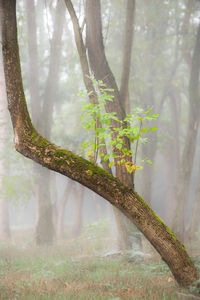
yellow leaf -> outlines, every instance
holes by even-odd
[[[130,162],[126,162],[125,165],[126,168],[129,173],[135,172],[136,171],[136,167],[135,164],[129,161]]]

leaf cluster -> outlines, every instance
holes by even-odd
[[[106,162],[109,160],[109,167],[115,164],[124,165],[129,173],[135,172],[137,168],[141,170],[141,166],[136,166],[132,161],[134,153],[135,155],[134,162],[136,162],[136,150],[133,149],[139,141],[143,143],[147,143],[146,133],[156,130],[158,127],[143,127],[143,122],[155,120],[158,116],[158,114],[152,114],[152,107],[146,111],[139,107],[135,108],[132,114],[128,114],[123,120],[118,119],[116,112],[106,112],[105,105],[107,101],[113,101],[113,90],[106,88],[105,84],[101,81],[96,81],[95,79],[91,79],[95,88],[95,90],[98,96],[98,103],[87,103],[82,108],[83,112],[81,116],[82,121],[81,126],[89,132],[89,139],[83,142],[80,150],[85,153],[87,158],[95,164],[98,156]],[[127,149],[124,142],[127,138],[131,144],[131,149]],[[101,149],[107,145],[107,153],[105,154]],[[152,164],[152,161],[146,158],[142,160]]]

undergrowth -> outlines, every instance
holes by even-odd
[[[93,227],[87,227],[85,232],[78,239],[64,239],[58,246],[38,248],[26,242],[26,246],[20,247],[15,240],[15,245],[0,244],[0,300],[37,300],[92,299],[96,300],[101,299],[111,300],[132,299],[144,299],[148,300],[155,299],[163,300],[170,299],[180,299],[176,296],[179,289],[170,272],[166,264],[159,259],[151,257],[138,259],[129,253],[111,252],[106,254],[107,248],[102,252],[103,248],[102,244],[98,251],[98,247],[91,247],[92,243],[96,244],[96,240],[99,239],[103,242],[103,235],[105,231],[94,227],[98,234],[94,235]],[[84,255],[86,234],[92,231],[89,241],[90,251]]]

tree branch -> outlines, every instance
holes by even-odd
[[[81,67],[83,78],[86,89],[89,96],[90,102],[94,104],[98,104],[98,97],[97,95],[91,79],[90,78],[90,72],[88,60],[85,47],[82,36],[82,30],[79,25],[78,19],[72,3],[71,0],[65,0],[66,5],[72,21],[74,31],[75,41],[77,49],[79,56]],[[111,174],[112,174],[112,170],[109,166],[109,160],[105,162],[102,156],[101,159],[101,163],[104,169]],[[107,155],[107,148],[104,139],[101,144],[105,144],[105,146],[101,147],[100,152],[104,154],[104,156]],[[102,126],[98,119],[96,121],[96,126],[97,128],[101,128]],[[85,20],[84,18],[84,22],[85,24]]]

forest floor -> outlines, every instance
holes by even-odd
[[[101,299],[111,300],[132,299],[144,299],[148,300],[155,299],[161,300],[174,299],[194,299],[185,295],[189,292],[180,289],[174,279],[167,266],[157,255],[147,254],[143,252],[134,250],[134,252],[127,251],[123,253],[115,250],[111,251],[109,249],[112,245],[112,240],[102,236],[102,226],[87,228],[87,234],[83,234],[77,238],[69,238],[62,241],[55,246],[38,248],[32,244],[31,233],[24,231],[18,231],[10,244],[0,244],[0,300],[37,300],[92,299],[96,300]],[[196,259],[197,265],[200,265],[197,258]]]

